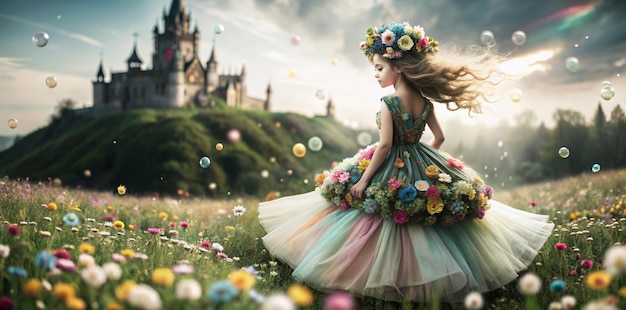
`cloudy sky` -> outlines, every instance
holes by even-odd
[[[498,90],[500,101],[492,107],[492,114],[469,120],[464,112],[447,112],[443,106],[436,107],[443,122],[461,121],[493,124],[511,120],[523,110],[532,110],[549,125],[555,108],[571,109],[584,113],[589,120],[599,101],[607,114],[619,103],[625,109],[626,27],[626,2],[618,0],[591,1],[583,0],[552,1],[478,0],[473,1],[451,0],[425,1],[397,0],[219,0],[181,0],[191,14],[192,27],[197,25],[200,31],[200,61],[207,62],[214,38],[220,72],[238,72],[245,62],[248,74],[249,96],[264,98],[266,85],[271,82],[273,93],[273,111],[292,111],[310,115],[325,113],[326,100],[318,100],[314,94],[320,89],[335,102],[337,117],[351,126],[370,127],[374,125],[373,116],[379,107],[378,98],[394,90],[379,88],[373,76],[374,70],[358,48],[368,27],[394,21],[421,25],[440,42],[442,51],[481,44],[480,35],[486,29],[495,35],[497,51],[509,55],[510,61],[502,68],[524,76],[518,80],[502,84]],[[18,119],[20,125],[15,129],[0,125],[0,135],[26,134],[47,124],[56,104],[63,98],[72,98],[82,106],[92,105],[92,81],[102,58],[107,78],[111,72],[124,71],[137,33],[137,48],[146,68],[151,68],[152,29],[156,23],[162,29],[161,15],[170,8],[171,0],[122,0],[92,1],[76,0],[54,1],[23,0],[6,2],[0,8],[0,120]],[[615,97],[608,101],[600,99],[600,90],[605,79],[615,86]],[[46,47],[38,47],[32,43],[33,34],[42,31],[48,33],[50,38]],[[517,48],[511,41],[511,34],[518,30],[525,31],[527,42]],[[571,72],[564,67],[567,57],[578,57],[580,65],[579,71]],[[512,88],[523,90],[522,100],[514,104],[508,96]],[[49,75],[57,78],[58,86],[51,89],[44,82]],[[223,34],[215,35],[212,30],[217,24],[225,26]],[[294,36],[299,36],[299,44],[291,44]]]

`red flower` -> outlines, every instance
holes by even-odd
[[[567,250],[567,245],[564,243],[559,243],[557,242],[554,246],[557,251],[563,251]]]
[[[202,241],[200,245],[201,247],[205,248],[209,248],[211,247],[211,243],[208,241]]]
[[[14,236],[19,234],[20,232],[20,230],[18,226],[14,224],[8,227],[8,233]]]
[[[403,210],[395,210],[393,215],[394,221],[397,224],[403,224],[409,221],[409,216],[407,212]]]
[[[571,270],[570,272],[569,270],[569,275],[572,276],[576,276],[578,275],[576,270]]]
[[[459,169],[463,169],[464,167],[464,166],[463,162],[457,159],[453,158],[449,158],[448,161],[449,165],[455,168]]]
[[[586,260],[582,260],[581,264],[581,268],[586,269],[591,269],[593,265],[593,262],[590,260],[584,259]]]
[[[64,249],[58,249],[52,254],[59,259],[66,259],[70,260],[72,259],[70,253]]]
[[[530,204],[532,207],[536,206],[537,202],[534,200],[533,199],[530,203]]]
[[[186,221],[182,221],[178,224],[183,228],[187,228],[191,225]]]
[[[580,260],[581,258],[581,254],[580,253],[576,253],[575,258],[576,260]]]

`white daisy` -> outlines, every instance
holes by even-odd
[[[565,295],[567,296],[563,296],[561,300],[561,304],[562,304],[564,309],[573,309],[576,304],[576,299],[574,296],[570,295]]]
[[[464,304],[466,309],[480,309],[484,306],[484,301],[482,295],[478,292],[472,292],[468,294],[467,294],[464,300]]]
[[[620,246],[612,246],[605,252],[603,261],[603,265],[610,274],[614,276],[622,274],[626,271],[626,247]]]
[[[243,215],[246,211],[246,208],[241,205],[238,205],[233,208],[233,213],[235,216],[239,216]]]
[[[194,279],[182,279],[176,286],[176,294],[177,298],[184,300],[198,300],[202,295],[202,289],[199,283]]]
[[[526,295],[536,295],[541,288],[541,280],[536,274],[532,273],[525,273],[519,280],[518,284],[518,288],[521,294]]]
[[[139,309],[148,310],[156,310],[162,308],[162,302],[159,293],[150,286],[144,283],[135,285],[128,293],[127,298],[127,302],[132,306]]]
[[[451,176],[449,174],[443,173],[439,173],[439,178],[437,179],[441,182],[450,183],[452,182]]]
[[[109,263],[105,263],[102,267],[104,270],[108,279],[111,280],[116,281],[120,279],[122,274],[122,270],[119,264],[118,264],[114,262],[107,262]]]
[[[105,284],[107,280],[107,276],[104,269],[96,264],[92,264],[82,270],[81,275],[82,279],[89,285],[95,288],[98,288]]]

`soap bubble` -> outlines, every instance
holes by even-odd
[[[320,100],[324,100],[326,97],[325,91],[322,89],[318,89],[315,93],[316,98]]]
[[[209,189],[211,190],[215,190],[217,186],[218,185],[214,182],[211,182],[208,186]]]
[[[372,139],[371,135],[367,132],[361,132],[357,137],[357,141],[359,145],[364,146],[366,146],[370,144],[372,140]]]
[[[560,157],[563,158],[568,158],[570,154],[570,153],[569,149],[565,147],[561,147],[558,152]]]
[[[520,45],[524,44],[526,41],[526,34],[522,31],[518,31],[520,30],[516,31],[512,34],[512,40],[514,44],[519,46]]]
[[[580,66],[578,58],[574,57],[568,57],[566,60],[566,68],[571,72],[577,72],[580,68]]]
[[[597,164],[593,164],[591,169],[592,171],[592,172],[596,173],[600,171],[601,168],[599,164],[595,163]]]
[[[293,154],[297,157],[304,157],[306,154],[306,147],[301,143],[297,143],[293,146],[292,150]]]
[[[294,45],[298,45],[300,41],[300,37],[296,35],[295,35],[293,36],[292,36],[291,40],[291,44]]]
[[[311,138],[310,138],[308,142],[308,147],[313,151],[317,151],[321,150],[323,145],[323,141],[319,137],[315,136]]]
[[[220,24],[216,24],[213,28],[214,33],[217,34],[221,34],[224,30],[224,26]]]
[[[50,88],[55,88],[57,85],[57,79],[55,77],[51,76],[48,76],[45,81],[46,85]]]
[[[17,128],[18,124],[18,121],[15,119],[10,119],[9,118],[8,123],[9,128],[13,129]]]
[[[612,86],[612,83],[609,81],[603,81],[602,83],[602,87],[608,86]]]
[[[216,150],[219,151],[223,150],[223,144],[221,143],[217,143],[215,146]]]
[[[495,43],[495,38],[494,33],[488,30],[486,30],[481,33],[480,38],[481,42],[485,45],[490,47],[495,46],[496,42]]]
[[[199,163],[202,168],[208,168],[210,164],[210,160],[209,158],[205,156],[200,159]]]
[[[267,170],[262,170],[261,173],[260,172],[262,178],[268,178],[269,176],[269,171]]]
[[[613,86],[604,86],[601,90],[600,94],[602,99],[607,100],[611,100],[614,96],[615,91]]]
[[[509,95],[512,102],[518,102],[521,100],[523,92],[520,89],[516,88],[510,91]]]
[[[85,169],[83,174],[85,174],[83,175],[87,178],[91,177],[92,174],[90,170],[89,169]]]
[[[504,143],[503,141],[498,141],[497,146],[501,148],[503,147]]]
[[[32,42],[37,46],[39,47],[43,47],[47,45],[49,40],[49,35],[45,32],[38,32],[34,34],[32,38]]]

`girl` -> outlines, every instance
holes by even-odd
[[[344,290],[360,295],[366,295],[388,300],[428,301],[434,297],[449,301],[460,301],[471,291],[485,292],[496,289],[515,279],[533,260],[551,233],[555,224],[547,223],[548,217],[518,210],[492,199],[493,189],[484,183],[477,173],[458,160],[438,150],[444,140],[444,133],[436,117],[431,100],[446,105],[451,110],[465,109],[470,113],[480,113],[483,102],[488,101],[482,88],[494,85],[490,79],[495,73],[496,57],[483,57],[469,61],[480,66],[452,65],[437,58],[438,42],[425,35],[423,28],[394,23],[368,29],[366,39],[360,47],[374,66],[375,76],[381,87],[393,86],[396,93],[382,98],[380,111],[376,116],[380,137],[379,142],[367,147],[317,178],[318,191],[283,198],[259,204],[259,219],[268,234],[262,238],[271,254],[290,265],[294,269],[293,276],[319,290]],[[434,137],[428,145],[419,141],[427,124]]]

